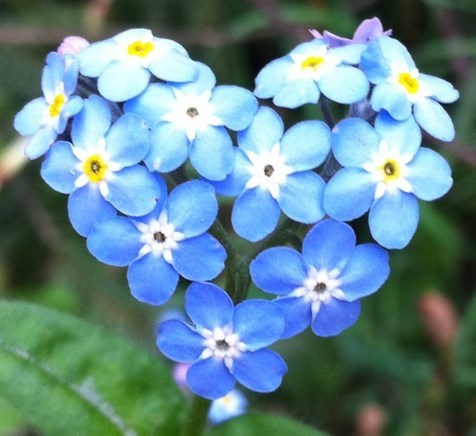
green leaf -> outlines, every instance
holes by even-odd
[[[7,401],[43,432],[49,435],[84,434],[91,435],[134,435],[177,434],[185,411],[184,400],[165,366],[155,357],[97,326],[50,309],[24,303],[0,302],[0,392]]]
[[[276,415],[254,414],[249,414],[228,421],[211,429],[205,436],[234,436],[238,435],[255,436],[271,435],[288,436],[325,436],[326,434],[296,421]]]

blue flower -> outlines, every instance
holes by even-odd
[[[208,418],[212,424],[218,424],[227,420],[245,414],[248,405],[248,401],[242,392],[237,389],[234,389],[223,397],[217,399],[212,402],[208,415]]]
[[[321,93],[331,100],[345,104],[354,103],[366,97],[369,89],[369,83],[364,73],[352,65],[359,64],[361,54],[366,46],[362,44],[357,44],[334,48],[330,48],[326,39],[315,39],[300,44],[287,55],[271,62],[260,71],[256,79],[255,95],[260,98],[273,98],[273,102],[278,106],[290,108],[295,108],[308,103],[317,103]]]
[[[116,209],[125,215],[139,216],[150,212],[156,205],[160,192],[160,188],[154,176],[140,163],[149,150],[149,131],[138,116],[130,114],[124,115],[112,124],[111,114],[107,102],[103,99],[94,95],[85,101],[83,110],[73,120],[71,135],[72,143],[61,141],[57,142],[47,155],[41,169],[41,175],[52,188],[59,192],[69,194],[68,207],[69,216],[75,230],[83,236],[87,236],[95,222],[116,215]]]
[[[88,77],[98,78],[98,90],[106,98],[112,101],[125,101],[138,95],[145,90],[150,81],[151,74],[160,79],[168,81],[183,82],[194,80],[197,75],[197,69],[194,62],[189,58],[187,53],[181,45],[171,40],[154,37],[149,29],[131,29],[121,33],[110,39],[94,43],[79,52],[77,56],[80,61],[80,73]]]
[[[175,188],[165,200],[165,194],[152,212],[144,217],[137,218],[117,217],[98,223],[91,232],[87,241],[88,250],[99,260],[107,264],[117,266],[129,266],[127,277],[132,295],[140,301],[154,305],[159,305],[167,302],[175,290],[179,280],[179,275],[189,280],[205,281],[213,279],[223,270],[226,253],[218,241],[206,232],[216,219],[218,207],[213,187],[206,182],[195,180],[184,183]]]
[[[444,195],[452,185],[451,170],[447,162],[438,154],[432,150],[420,146],[421,140],[421,132],[413,117],[401,122],[393,120],[384,110],[378,116],[375,123],[375,129],[363,120],[351,118],[342,121],[336,125],[333,133],[332,150],[337,160],[343,167],[329,180],[324,195],[324,208],[330,217],[343,221],[352,220],[361,216],[370,208],[369,225],[373,237],[378,243],[387,248],[403,248],[409,243],[417,227],[419,216],[418,199],[429,201],[436,199]]]
[[[372,108],[376,111],[385,110],[396,120],[404,120],[412,116],[424,130],[434,137],[444,141],[451,141],[455,135],[454,126],[449,116],[439,103],[451,103],[459,98],[459,93],[449,82],[430,75],[420,73],[407,49],[398,41],[386,36],[382,36],[369,45],[367,50],[362,54],[361,67],[367,76],[370,82],[376,85],[372,92],[371,99]]]
[[[322,178],[312,171],[324,161],[330,150],[330,128],[322,121],[304,121],[292,126],[283,136],[284,128],[281,118],[271,108],[261,107],[249,127],[238,134],[239,147],[235,149],[235,165],[231,174],[222,182],[213,183],[218,193],[231,196],[238,195],[232,210],[232,226],[239,235],[254,242],[265,237],[275,229],[282,211],[290,218],[296,221],[309,224],[316,222],[324,216],[322,197],[325,184]]]
[[[303,241],[302,254],[288,247],[274,247],[261,252],[250,266],[252,280],[260,289],[279,296],[275,301],[283,310],[286,316],[286,327],[283,338],[291,337],[301,332],[310,324],[314,333],[320,336],[332,336],[338,334],[355,323],[360,313],[360,304],[359,299],[377,291],[389,276],[388,253],[376,244],[355,245],[355,235],[351,227],[346,224],[332,220],[326,220],[319,223],[310,230]]]
[[[69,59],[67,68],[65,64],[65,59],[57,53],[53,52],[46,57],[46,65],[43,70],[42,81],[42,89],[45,97],[37,98],[28,103],[16,116],[14,122],[15,129],[23,136],[31,136],[24,153],[31,159],[35,159],[45,154],[56,140],[57,136],[65,131],[68,119],[76,114],[82,109],[83,103],[82,99],[78,96],[73,95],[77,87],[78,71],[78,62]]]
[[[159,324],[157,344],[161,352],[174,361],[186,363],[191,363],[186,376],[188,385],[195,394],[210,399],[218,399],[231,392],[237,381],[249,389],[258,392],[271,392],[278,388],[287,368],[281,357],[273,351],[266,348],[280,339],[285,326],[282,311],[272,302],[264,300],[247,300],[234,307],[231,298],[220,288],[214,284],[194,282],[185,293],[185,309],[193,324],[189,324],[179,320],[169,320]]]
[[[236,131],[246,129],[258,109],[258,102],[251,92],[237,86],[215,86],[215,77],[209,66],[196,62],[199,75],[196,81],[184,84],[153,84],[141,95],[125,104],[125,110],[142,116],[152,129],[152,149],[144,161],[151,171],[168,172],[178,168],[190,156],[191,163],[202,176],[210,180],[223,180],[233,167],[233,143],[225,127]]]

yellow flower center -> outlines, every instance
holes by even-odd
[[[408,93],[415,94],[419,89],[419,83],[418,79],[413,77],[407,72],[404,72],[399,75],[398,80],[399,84],[403,86],[406,90]]]
[[[66,101],[66,97],[62,94],[59,94],[55,96],[55,97],[52,104],[51,104],[49,108],[49,112],[51,117],[57,117],[60,113]]]
[[[134,56],[138,56],[143,58],[147,56],[153,49],[154,47],[153,43],[149,42],[135,41],[130,44],[127,49],[129,55]]]
[[[324,63],[324,58],[322,57],[311,56],[302,61],[301,64],[301,68],[302,70],[311,69],[315,71],[317,70],[320,65]]]
[[[397,180],[400,176],[400,170],[398,164],[395,160],[391,159],[387,159],[379,168],[380,172],[381,170],[383,181],[386,183],[391,182]]]
[[[90,156],[84,163],[83,170],[88,177],[91,182],[96,183],[102,181],[105,177],[108,167],[107,165],[99,154],[95,154]]]

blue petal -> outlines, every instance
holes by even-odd
[[[319,175],[311,171],[305,171],[291,174],[286,177],[286,181],[280,187],[280,191],[278,199],[278,203],[283,213],[293,220],[303,223],[310,224],[316,222],[325,216],[325,212],[322,203],[323,195],[325,187],[325,183]]]
[[[273,103],[277,106],[293,109],[308,103],[317,103],[319,99],[320,95],[319,87],[313,79],[305,77],[306,78],[291,79],[287,82],[284,85],[276,94],[273,99]]]
[[[223,397],[231,391],[235,384],[235,378],[232,376],[222,360],[211,358],[207,359],[201,360],[191,365],[187,371],[187,384],[192,392],[202,397],[213,400]]]
[[[257,351],[243,353],[233,361],[233,365],[230,370],[236,380],[249,389],[256,392],[271,392],[277,389],[280,385],[283,377],[287,371],[287,367],[284,361],[279,354],[271,350],[266,349],[262,349]]]
[[[136,259],[140,250],[144,245],[141,241],[142,234],[130,220],[124,217],[118,217],[109,219],[96,224],[92,229],[87,238],[87,246],[90,253],[100,261],[109,265],[118,266],[127,266]]]
[[[226,258],[226,251],[217,240],[207,233],[205,233],[196,237],[179,242],[177,248],[172,253],[174,266],[181,276],[189,280],[202,281],[211,280],[218,276],[224,269],[224,262]]]
[[[288,297],[280,297],[273,301],[282,309],[285,316],[285,329],[283,333],[282,339],[286,339],[294,336],[305,330],[311,324],[311,307],[309,302],[306,302],[304,298]]]
[[[200,235],[206,231],[215,221],[218,210],[218,204],[215,195],[214,188],[208,183],[198,180],[192,180],[178,186],[171,192],[167,202],[168,222],[174,225],[175,230],[183,234],[188,238]]]
[[[188,82],[196,79],[198,75],[198,69],[196,63],[187,56],[175,49],[172,49],[159,58],[150,63],[149,68],[153,75],[162,80],[174,82]]]
[[[425,131],[435,138],[447,142],[449,142],[453,140],[455,136],[455,131],[453,123],[448,114],[438,102],[430,98],[422,98],[417,101],[414,106],[414,114],[416,120]]]
[[[259,155],[264,151],[269,151],[280,140],[283,135],[284,129],[283,121],[277,113],[270,108],[263,106],[257,112],[248,128],[238,134],[238,143],[240,148],[247,152],[252,152]]]
[[[98,89],[102,96],[109,100],[116,102],[121,102],[135,97],[145,90],[150,80],[150,71],[135,63],[131,63],[115,61],[108,65],[102,74],[98,77]]]
[[[379,148],[380,138],[369,123],[357,118],[349,118],[341,121],[334,127],[332,137],[332,150],[337,161],[345,167],[361,167],[370,161],[372,155],[378,152]]]
[[[280,153],[286,164],[292,167],[296,171],[304,171],[313,169],[322,164],[330,151],[331,139],[330,129],[323,121],[303,121],[296,124],[285,132],[280,143]]]
[[[197,75],[192,81],[188,81],[183,83],[170,83],[173,87],[178,89],[185,94],[190,94],[199,95],[214,88],[216,83],[216,79],[214,74],[210,67],[200,62],[195,62],[195,66],[197,70]]]
[[[328,182],[324,192],[323,203],[324,209],[329,216],[335,219],[342,221],[352,220],[361,216],[369,209],[374,200],[376,185],[371,174],[364,170],[357,168],[345,168],[338,171]]]
[[[244,190],[246,184],[251,177],[250,170],[252,166],[250,161],[245,153],[236,146],[234,149],[234,167],[232,172],[227,176],[225,180],[216,182],[212,182],[212,184],[215,188],[218,194],[229,196],[236,196]]]
[[[150,150],[144,160],[150,171],[168,172],[176,169],[186,161],[188,154],[189,141],[184,130],[178,128],[175,124],[167,122],[159,122],[153,129],[151,133],[151,145]]]
[[[195,139],[190,145],[189,155],[191,163],[202,176],[210,180],[224,180],[227,175],[233,170],[233,145],[229,134],[223,126],[207,126],[203,129],[198,131]]]
[[[260,253],[250,264],[250,271],[251,277],[256,286],[266,292],[278,295],[287,295],[303,285],[303,283],[307,277],[308,266],[299,252],[287,247],[272,247]]]
[[[113,57],[116,51],[117,45],[114,40],[110,39],[94,43],[79,52],[77,56],[80,62],[80,73],[88,77],[99,77],[113,59]]]
[[[433,98],[441,103],[451,103],[455,101],[459,98],[459,92],[454,88],[452,84],[444,80],[434,76],[423,74],[419,74],[418,78],[421,82],[421,83],[426,85],[431,92]]]
[[[51,145],[53,144],[57,137],[57,134],[51,125],[45,125],[38,130],[30,139],[25,148],[25,154],[31,159],[35,159],[45,154],[49,150]]]
[[[142,216],[152,211],[156,205],[157,201],[161,194],[159,185],[153,175],[144,167],[140,165],[136,165],[122,169],[114,173],[114,177],[107,183],[109,190],[107,200],[118,210],[126,215],[135,216]]]
[[[245,129],[250,124],[252,119],[258,108],[258,102],[251,92],[243,88],[236,86],[219,86],[214,89],[209,103],[214,106],[214,115],[221,119],[224,125],[229,129],[237,131]]]
[[[280,209],[276,201],[269,192],[258,187],[253,189],[244,191],[237,199],[232,210],[232,224],[234,229],[238,235],[252,242],[255,242],[262,239],[272,232],[276,228],[280,214]]]
[[[65,94],[69,96],[75,92],[77,87],[78,82],[79,66],[79,62],[77,58],[73,57],[68,57],[68,66],[64,72],[62,80],[64,88]]]
[[[421,144],[422,135],[419,127],[413,117],[409,117],[407,120],[401,121],[394,120],[387,112],[381,111],[377,116],[375,123],[375,130],[387,141],[390,151],[395,152],[399,155],[403,154],[413,156],[417,151]]]
[[[234,306],[231,298],[222,289],[215,285],[210,283],[201,283],[195,282],[190,285],[185,294],[185,308],[187,313],[192,321],[197,327],[197,329],[205,329],[212,330],[218,327],[222,328],[232,322]]]
[[[88,236],[93,226],[100,221],[114,217],[116,215],[116,211],[102,196],[96,186],[88,185],[81,188],[74,190],[68,198],[68,214],[73,227],[81,236]]]
[[[133,262],[129,267],[127,274],[127,278],[131,293],[138,301],[153,305],[160,305],[165,303],[170,299],[176,288],[180,277],[173,267],[164,260],[163,256],[149,253]]]
[[[388,277],[390,272],[388,253],[376,244],[364,244],[356,247],[339,278],[341,283],[340,287],[345,294],[346,301],[352,301],[371,294],[375,292],[381,287]]]
[[[79,162],[75,155],[73,154],[70,143],[64,141],[60,141],[55,144],[46,156],[41,168],[41,175],[48,185],[57,191],[65,194],[70,193],[75,189],[75,180],[81,175],[81,171],[76,168]]]
[[[360,314],[360,301],[358,300],[352,302],[342,301],[336,299],[332,299],[327,303],[322,303],[319,311],[314,318],[311,325],[314,333],[319,336],[327,337],[337,335],[354,324],[357,320]]]
[[[377,85],[374,89],[371,96],[371,107],[377,112],[383,109],[387,110],[392,117],[397,120],[404,120],[411,116],[412,109],[412,105],[405,91],[399,86],[394,85],[387,82],[385,82]]]
[[[46,59],[46,64],[43,70],[42,75],[42,89],[44,93],[46,98],[53,98],[58,91],[58,86],[62,81],[65,68],[64,61],[63,57],[56,52],[50,52]]]
[[[107,135],[106,140],[106,149],[112,161],[122,167],[129,166],[136,164],[142,160],[148,152],[150,147],[149,136],[149,130],[138,116],[131,114],[125,114],[118,119],[112,126]]]
[[[287,56],[274,60],[266,65],[258,74],[256,78],[256,85],[254,93],[258,98],[270,98],[277,94],[280,89],[286,84],[290,70],[293,67],[294,63],[289,56]]]
[[[357,64],[360,62],[361,56],[363,52],[366,48],[366,44],[357,44],[353,43],[353,44],[346,45],[334,48],[329,49],[329,55],[336,58],[345,63],[350,64]]]
[[[61,123],[65,126],[68,119],[73,116],[77,114],[82,110],[83,106],[83,101],[81,97],[77,96],[72,96],[67,102],[59,115],[62,120]],[[61,134],[64,130],[64,127],[61,132]]]
[[[407,193],[398,190],[394,192],[387,192],[373,204],[369,216],[369,225],[371,233],[376,242],[388,249],[399,249],[403,248],[409,243],[415,232],[417,227],[419,216],[419,212],[418,203],[415,195]]]
[[[341,65],[335,67],[327,73],[322,75],[321,79],[319,81],[319,86],[322,93],[331,100],[343,104],[348,104],[358,102],[367,96],[369,89],[369,83],[364,73],[357,68],[345,65]]]
[[[48,110],[48,104],[43,97],[39,97],[26,104],[20,112],[16,114],[14,121],[14,127],[18,133],[24,136],[29,136],[34,134],[42,126],[45,112]]]
[[[203,337],[193,330],[184,322],[176,319],[172,319],[161,322],[158,328],[157,345],[160,351],[171,360],[184,363],[191,363],[197,360],[204,349],[203,342]]]
[[[281,339],[285,326],[284,315],[280,308],[270,301],[254,299],[245,301],[236,306],[233,319],[234,332],[238,335],[240,341],[246,345],[246,349],[250,351],[254,351],[268,346]]]
[[[73,120],[71,136],[73,144],[77,147],[87,151],[94,150],[100,139],[104,137],[111,124],[111,114],[107,102],[102,98],[92,94],[88,99],[84,101],[84,105],[82,110]]]
[[[313,266],[318,270],[325,270],[330,271],[334,269],[342,269],[345,265],[350,257],[355,247],[356,238],[353,230],[349,225],[333,220],[324,220],[311,229],[304,239],[302,249],[303,257],[307,263]]]
[[[407,166],[408,172],[406,178],[412,186],[412,189],[417,198],[428,201],[432,201],[446,194],[451,187],[453,182],[451,175],[451,168],[444,158],[434,151],[430,149],[421,147],[413,159]]]

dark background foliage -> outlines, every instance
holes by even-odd
[[[454,186],[446,197],[431,204],[421,204],[421,220],[415,238],[405,250],[391,253],[392,276],[379,292],[363,301],[361,318],[354,327],[334,339],[320,339],[308,333],[277,345],[290,367],[281,389],[269,396],[248,394],[253,410],[271,411],[295,418],[333,434],[365,434],[373,424],[389,435],[418,434],[476,434],[476,255],[476,73],[476,1],[470,0],[165,0],[0,0],[0,299],[25,300],[69,312],[112,329],[155,353],[154,336],[156,321],[172,307],[180,309],[181,291],[166,308],[153,308],[137,303],[129,294],[124,271],[99,264],[88,254],[83,240],[72,231],[66,215],[66,197],[50,190],[39,177],[39,162],[26,162],[11,123],[14,115],[28,101],[41,94],[40,79],[45,56],[67,35],[76,34],[95,42],[131,27],[150,27],[156,36],[172,38],[183,44],[194,59],[207,63],[215,72],[219,84],[238,84],[252,89],[254,76],[267,62],[288,52],[296,43],[310,38],[308,28],[326,29],[349,38],[361,20],[378,15],[387,30],[408,47],[421,71],[448,79],[461,91],[460,101],[448,108],[456,124],[457,138],[452,144],[443,144],[425,136],[424,143],[440,151],[453,167]],[[29,422],[3,400],[0,391],[0,434],[10,435],[31,428]],[[307,106],[297,111],[280,110],[288,126],[300,119],[320,117],[317,107]],[[355,222],[360,241],[369,240],[365,219]]]

